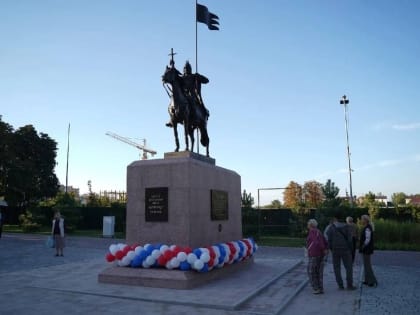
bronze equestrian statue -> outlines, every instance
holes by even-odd
[[[195,138],[194,137],[194,132],[198,127],[201,137],[200,142],[206,149],[206,155],[209,156],[209,139],[207,131],[207,123],[209,115],[209,111],[205,107],[201,95],[201,84],[205,84],[210,81],[204,76],[197,73],[193,74],[191,70],[191,66],[188,61],[186,62],[183,75],[175,68],[175,63],[173,59],[174,53],[171,53],[172,58],[170,62],[170,67],[167,66],[164,74],[162,78],[163,83],[171,86],[167,92],[171,100],[168,109],[170,120],[166,125],[173,128],[174,132],[176,147],[175,152],[179,152],[179,141],[177,128],[177,124],[183,124],[186,148],[185,151],[189,151],[189,145],[188,136],[190,137],[191,143],[191,151],[193,150]]]

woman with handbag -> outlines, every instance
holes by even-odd
[[[307,245],[308,263],[307,270],[310,282],[313,289],[313,294],[320,294],[324,293],[323,284],[324,257],[328,252],[328,245],[326,240],[324,236],[321,231],[317,228],[318,224],[315,219],[310,219],[308,222],[308,228]]]
[[[362,215],[361,221],[363,228],[361,232],[360,238],[359,251],[363,256],[364,276],[364,280],[363,284],[372,287],[377,287],[378,283],[373,271],[371,263],[371,256],[374,250],[374,231],[369,215]]]
[[[61,256],[63,256],[64,240],[64,220],[61,216],[60,212],[56,212],[54,216],[54,218],[52,222],[52,235],[54,239],[55,246],[56,252],[56,257]]]

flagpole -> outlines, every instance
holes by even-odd
[[[196,15],[195,23],[196,33],[195,31],[196,39],[196,44],[195,48],[196,56],[195,60],[196,62],[196,73],[198,73],[198,29],[197,24],[198,26],[197,17],[197,2],[198,0],[195,1],[196,5],[195,7]],[[197,152],[199,155],[199,132],[198,127],[196,132],[197,136]],[[193,148],[192,149],[193,151]]]
[[[70,128],[70,124],[69,122],[68,129],[68,138],[67,155],[66,172],[66,183],[65,192],[67,195],[68,191],[68,172],[69,156],[69,142]]]

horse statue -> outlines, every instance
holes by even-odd
[[[199,98],[189,96],[185,93],[183,77],[181,76],[179,71],[174,67],[174,62],[172,61],[170,67],[166,66],[166,70],[162,78],[163,84],[168,84],[172,87],[167,92],[171,100],[168,108],[168,112],[170,116],[170,121],[167,126],[173,127],[176,147],[175,152],[179,152],[179,141],[177,127],[178,124],[183,124],[186,148],[185,150],[189,151],[189,137],[191,141],[191,152],[193,149],[195,140],[194,135],[194,131],[198,128],[200,131],[201,136],[200,141],[203,146],[206,147],[206,156],[209,156],[209,139],[207,131],[207,126],[208,114],[207,110],[203,110],[205,106],[199,106],[195,100]]]

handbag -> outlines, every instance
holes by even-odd
[[[54,248],[55,246],[55,241],[53,237],[52,236],[48,236],[47,240],[46,241],[46,246],[49,248]]]

